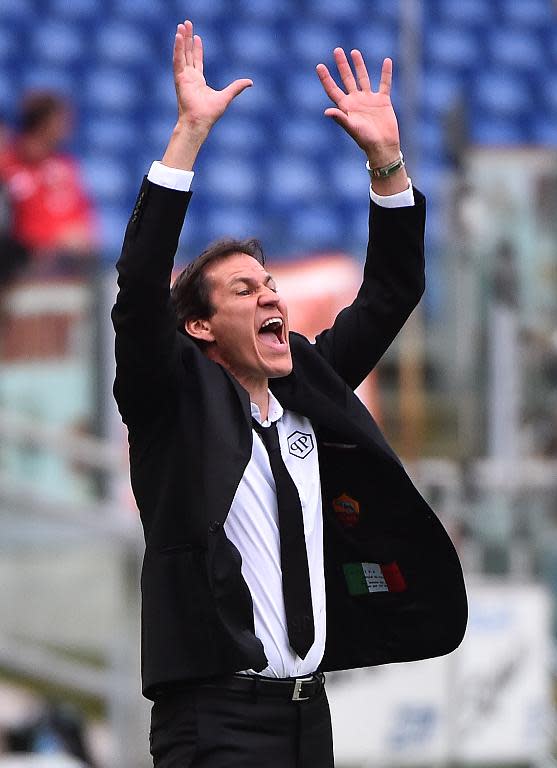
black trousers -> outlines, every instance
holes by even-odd
[[[308,701],[293,701],[268,695],[255,689],[248,691],[227,690],[226,681],[215,684],[192,686],[178,692],[166,693],[158,698],[153,705],[151,719],[150,746],[155,768],[334,768],[330,711],[324,688]]]

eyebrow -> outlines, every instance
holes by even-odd
[[[255,278],[247,276],[240,276],[232,278],[230,282],[231,287],[238,282],[242,282],[248,284],[254,284],[258,282]],[[270,282],[275,282],[273,276],[267,272],[264,281],[265,286]]]

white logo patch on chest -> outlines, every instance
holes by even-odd
[[[287,437],[289,453],[298,458],[303,459],[311,453],[314,448],[314,443],[312,435],[297,430]]]

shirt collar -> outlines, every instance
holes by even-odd
[[[251,415],[263,426],[268,426],[272,423],[278,421],[283,416],[284,410],[279,402],[270,390],[268,390],[268,417],[266,421],[261,421],[261,415],[259,407],[255,403],[251,402]]]

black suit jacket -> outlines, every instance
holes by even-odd
[[[261,641],[255,636],[251,595],[241,573],[241,556],[225,535],[223,524],[251,453],[252,437],[249,395],[230,373],[206,357],[189,337],[178,331],[169,295],[171,269],[190,194],[166,189],[144,180],[126,235],[118,266],[119,292],[113,312],[117,365],[115,395],[129,434],[131,479],[145,534],[146,547],[142,575],[142,667],[144,695],[153,699],[159,689],[185,681],[251,668],[261,671],[267,664]],[[424,278],[423,257],[424,197],[415,189],[416,207],[388,210],[372,204],[370,239],[362,286],[354,303],[340,313],[332,327],[319,335],[314,345],[297,333],[290,333],[293,373],[269,383],[283,407],[305,415],[312,421],[318,444],[323,503],[327,626],[326,647],[321,669],[326,671],[423,658],[449,652],[459,644],[465,629],[467,610],[461,567],[452,544],[439,521],[414,487],[375,423],[353,391],[381,357],[421,296]],[[346,570],[365,562],[394,567],[399,585],[392,591],[354,594]],[[342,499],[348,497],[353,514],[349,521],[342,513]]]

